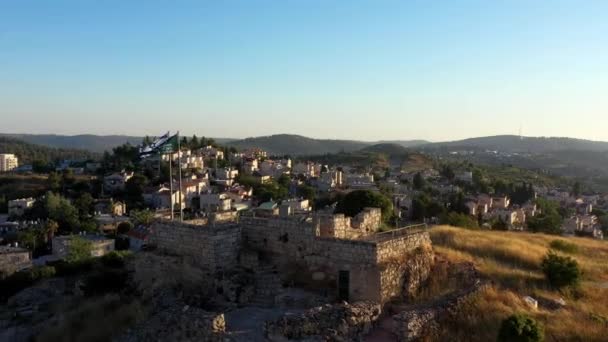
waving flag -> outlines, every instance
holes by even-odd
[[[156,139],[149,145],[145,146],[141,146],[139,152],[141,157],[145,158],[153,154],[160,153],[169,153],[177,151],[177,134],[172,136],[171,137],[169,131],[166,134]]]

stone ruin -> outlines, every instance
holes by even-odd
[[[320,331],[324,334],[336,334],[346,340],[367,333],[379,316],[383,305],[394,299],[406,298],[415,292],[428,276],[434,259],[428,232],[403,229],[380,234],[381,212],[379,208],[367,208],[353,219],[342,215],[316,215],[264,218],[244,215],[237,223],[201,225],[163,221],[156,223],[152,229],[151,242],[160,253],[187,258],[212,279],[202,291],[227,298],[227,292],[233,292],[237,298],[228,298],[236,301],[235,305],[245,305],[249,299],[251,304],[268,307],[278,306],[280,295],[287,288],[301,288],[324,297],[327,302],[349,302],[335,306],[319,306],[317,301],[309,302],[316,307],[306,314],[285,317],[267,325],[267,335],[302,336]],[[323,326],[311,327],[307,322],[310,317],[325,317],[329,325],[340,327],[337,332]],[[232,279],[235,272],[249,274],[249,280],[237,285]],[[238,296],[242,293],[249,294],[245,299]],[[312,330],[300,331],[304,325]],[[350,317],[342,324],[344,314]]]

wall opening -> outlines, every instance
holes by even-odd
[[[340,270],[338,276],[338,296],[339,300],[344,301],[349,301],[350,283],[350,271]]]

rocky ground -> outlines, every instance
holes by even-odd
[[[443,276],[455,279],[460,291],[449,291],[437,297],[432,294],[418,303],[393,303],[383,309],[379,304],[368,302],[328,304],[328,299],[313,293],[299,289],[282,287],[280,282],[272,281],[273,287],[263,286],[263,301],[256,300],[259,290],[255,282],[262,278],[266,281],[273,273],[271,269],[264,276],[254,275],[245,270],[213,275],[206,274],[195,268],[188,260],[178,257],[143,253],[134,257],[127,266],[130,273],[129,289],[88,299],[80,292],[78,279],[51,278],[16,294],[0,310],[0,341],[25,342],[42,332],[47,336],[43,341],[79,340],[99,333],[96,329],[105,324],[111,325],[118,321],[133,322],[113,330],[102,332],[116,342],[155,341],[219,341],[242,342],[283,341],[356,341],[381,342],[415,340],[432,333],[433,329],[443,319],[456,311],[459,303],[482,286],[472,265],[449,265],[440,261],[431,273],[439,273],[438,268],[452,270]],[[61,336],[62,329],[73,330],[76,325],[83,330],[74,336]],[[416,291],[409,287],[403,291],[410,296]]]

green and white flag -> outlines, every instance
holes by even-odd
[[[176,134],[167,139],[163,144],[158,147],[158,151],[163,154],[174,153],[178,151],[179,142],[178,141],[178,135]]]

